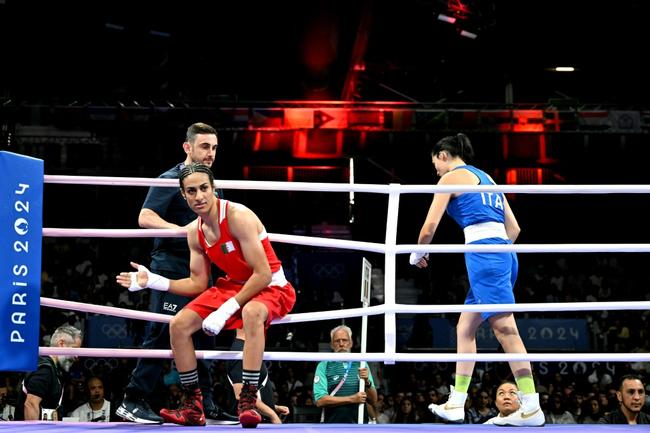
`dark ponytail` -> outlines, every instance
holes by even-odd
[[[469,163],[474,157],[474,151],[469,137],[463,133],[459,133],[454,136],[448,136],[441,139],[433,146],[432,155],[437,155],[442,151],[446,151],[453,157],[459,157],[464,161]]]

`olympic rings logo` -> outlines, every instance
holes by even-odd
[[[108,370],[113,370],[119,365],[119,361],[115,358],[111,358],[105,359],[102,358],[98,359],[86,358],[84,362],[84,367],[90,371],[94,371],[95,368],[104,369],[102,368],[108,367]]]
[[[345,266],[342,264],[321,264],[319,263],[312,266],[312,272],[318,276],[318,277],[335,279],[340,278],[344,275],[345,271]]]
[[[102,333],[109,338],[126,338],[128,334],[127,331],[126,324],[104,324],[101,328]]]

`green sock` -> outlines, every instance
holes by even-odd
[[[526,375],[520,376],[515,378],[516,383],[520,391],[524,394],[532,394],[536,392],[535,387],[534,381],[532,375]]]
[[[454,387],[456,391],[466,393],[468,392],[469,387],[471,380],[471,376],[466,376],[457,374],[455,377],[455,383]]]

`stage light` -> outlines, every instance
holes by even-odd
[[[441,13],[437,15],[437,19],[441,21],[446,22],[452,24],[456,24],[454,23],[458,20],[457,19]]]
[[[464,30],[461,29],[460,31],[460,35],[467,38],[472,39],[476,39],[478,35],[474,33]]]

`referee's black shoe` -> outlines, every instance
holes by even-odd
[[[144,424],[161,424],[165,420],[153,411],[145,399],[141,398],[132,399],[125,396],[123,401],[116,411],[117,416],[129,421]]]
[[[204,410],[205,415],[208,420],[208,424],[227,425],[234,425],[239,424],[239,418],[226,412],[220,407],[215,404],[211,407],[206,407]]]

